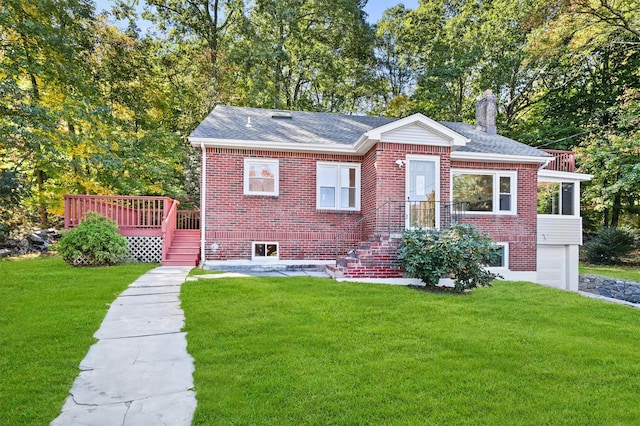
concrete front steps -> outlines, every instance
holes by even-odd
[[[331,277],[336,279],[345,278],[403,278],[404,274],[398,260],[398,254],[400,243],[399,239],[391,238],[378,241],[374,241],[360,242],[358,248],[350,251],[348,255],[337,260],[336,265],[331,265],[327,266],[327,271]]]
[[[200,230],[176,230],[174,234],[173,240],[168,250],[166,259],[162,261],[162,266],[198,266],[200,259]]]

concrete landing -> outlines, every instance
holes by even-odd
[[[180,286],[184,282],[191,267],[164,266],[155,269],[145,274],[129,286],[112,304],[98,331],[93,335],[100,340],[93,345],[80,365],[81,372],[75,381],[60,414],[50,425],[116,425],[121,426],[132,425],[190,425],[196,405],[192,374],[194,370],[193,358],[187,353],[186,335],[181,331],[184,324],[184,313],[180,307]]]

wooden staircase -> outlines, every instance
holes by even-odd
[[[200,230],[186,230],[178,229],[174,231],[173,239],[168,249],[166,259],[162,261],[162,266],[197,266],[200,261]]]

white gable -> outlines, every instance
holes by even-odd
[[[449,146],[453,149],[464,146],[468,142],[467,138],[459,134],[439,123],[419,113],[410,116],[371,130],[364,134],[370,140],[386,142],[393,142],[407,144]]]
[[[428,145],[443,146],[452,146],[452,138],[437,132],[433,131],[433,129],[427,128],[414,122],[414,123],[395,129],[381,133],[381,142],[394,142],[406,144]]]

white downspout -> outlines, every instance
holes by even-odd
[[[204,264],[206,260],[205,255],[205,232],[206,224],[205,220],[206,216],[206,195],[207,191],[206,178],[206,161],[207,163],[206,149],[203,142],[201,142],[202,157],[201,164],[201,180],[200,209],[201,213],[200,217],[201,231],[201,265],[205,265]]]

